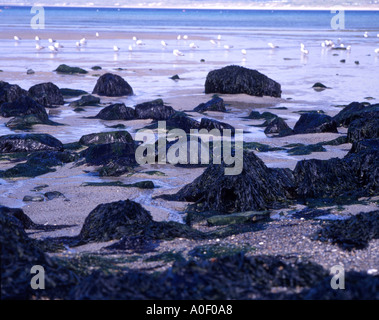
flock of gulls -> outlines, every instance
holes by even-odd
[[[320,44],[324,48],[333,49],[337,49],[351,51],[351,45],[346,46],[342,43],[340,37],[336,44],[331,40],[325,40]],[[55,40],[51,38],[48,39],[49,44],[46,48],[53,53],[57,53],[61,48],[65,47]],[[135,45],[128,45],[128,51],[133,51],[133,48],[137,46],[138,47],[145,45],[143,41],[134,36],[133,39]],[[41,39],[38,35],[34,38],[36,42],[35,47],[38,51],[45,49],[45,47],[40,44]],[[87,38],[83,38],[75,43],[75,46],[80,49],[82,47],[86,46],[87,42]],[[220,45],[221,35],[217,35],[217,39],[211,39],[210,43],[214,46]],[[309,51],[302,42],[300,45],[300,50],[303,55],[308,55]],[[184,53],[177,49],[173,49],[172,54],[178,57],[184,56]],[[188,35],[178,35],[177,38],[178,41],[185,40],[185,41],[189,39]],[[197,49],[200,47],[192,41],[189,45],[189,49]],[[270,42],[267,44],[270,49],[275,49],[280,47],[274,44]],[[225,50],[229,50],[235,47],[229,44],[224,44],[223,47]],[[166,41],[162,40],[160,43],[163,48],[169,47],[169,45]],[[118,52],[122,49],[114,44],[113,49],[114,52]],[[247,49],[241,49],[241,55],[247,55]],[[17,36],[14,36],[14,40],[17,42],[21,41],[21,38]],[[364,39],[369,37],[368,31],[363,34]],[[374,50],[376,54],[379,54],[379,48]],[[96,32],[96,38],[100,37],[100,33]],[[377,34],[378,39],[379,38],[379,34]]]

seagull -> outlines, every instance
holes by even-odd
[[[368,32],[365,32],[363,36],[366,38],[368,38]]]
[[[184,40],[187,40],[188,38],[187,34],[186,36],[185,34],[183,37]]]
[[[211,40],[210,41],[212,45],[216,45],[217,44],[213,39]]]
[[[117,52],[121,49],[119,47],[115,46],[113,46],[113,50],[116,52]]]
[[[218,35],[217,39],[220,40],[221,40],[222,36],[220,35]]]
[[[95,37],[99,37],[99,33],[97,31],[95,35],[97,36]]]
[[[307,55],[308,53],[309,55],[309,52],[306,48],[305,50],[305,46],[302,42],[301,44],[301,49],[300,49],[302,53]]]
[[[35,41],[40,41],[40,37],[38,36],[36,36],[35,39]]]
[[[128,48],[129,51],[133,51],[133,49],[132,45],[129,45]]]
[[[145,45],[145,44],[142,40],[138,40],[137,39],[136,44],[140,46],[141,45]]]
[[[189,46],[190,48],[194,49],[199,48],[196,44],[192,42]]]
[[[55,40],[54,40],[51,38],[48,39],[49,43],[53,43],[57,41]]]
[[[379,54],[379,48],[378,48],[373,51],[377,54]]]
[[[76,47],[79,48],[81,47],[81,45],[79,41],[76,42]]]
[[[273,49],[278,48],[278,46],[277,46],[272,43],[268,43],[268,46]]]
[[[162,40],[161,43],[162,46],[165,47],[168,45],[165,41]]]
[[[37,46],[35,46],[37,50],[41,50],[45,48],[45,47],[38,44],[35,45]]]
[[[227,51],[228,50],[234,47],[233,45],[224,45],[224,47]]]
[[[51,45],[48,46],[48,47],[50,51],[54,52],[58,52],[58,50],[55,46]]]
[[[184,53],[183,53],[177,49],[174,49],[173,52],[174,55],[177,56],[184,56]]]
[[[241,52],[244,56],[245,55],[247,54],[247,51],[244,49],[242,49]]]
[[[134,35],[132,39],[134,40],[132,41],[137,41],[139,39],[135,36]]]
[[[64,48],[65,47],[58,42],[56,42],[55,44],[54,42],[54,47],[58,49],[60,48]]]
[[[14,40],[16,41],[20,41],[22,39],[17,36],[14,36]]]
[[[86,38],[83,38],[79,41],[81,45],[85,45],[87,42]]]
[[[177,40],[181,40],[181,35],[178,35],[177,38]]]

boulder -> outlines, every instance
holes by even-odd
[[[194,109],[193,111],[196,112],[202,113],[208,111],[213,111],[226,112],[225,104],[223,99],[219,97],[216,97],[211,100],[205,103],[202,103],[195,108]]]
[[[28,95],[28,92],[17,85],[13,85],[3,81],[0,81],[0,107],[3,103],[8,102],[13,102],[20,98],[21,96],[25,96]]]
[[[117,75],[109,73],[106,73],[99,78],[94,89],[92,93],[97,94],[101,96],[110,96],[112,97],[133,95],[133,91],[131,86],[121,77]]]
[[[232,126],[226,123],[215,120],[214,119],[202,118],[200,124],[199,129],[205,129],[209,131],[210,131],[213,129],[217,129],[221,131],[226,130],[226,129],[231,130],[231,133],[234,134],[235,132],[235,128]]]
[[[270,169],[252,152],[248,153],[244,151],[243,164],[243,169],[241,175],[225,175],[225,164],[218,165],[214,164],[209,165],[205,172],[191,183],[187,185],[173,195],[163,195],[162,197],[168,200],[195,202],[202,204],[201,211],[212,210],[222,212],[232,212],[261,211],[272,208],[277,208],[287,206],[290,200],[294,196],[293,192],[295,188],[294,178],[290,169]]]
[[[57,73],[68,74],[86,74],[89,73],[85,70],[81,68],[77,67],[71,67],[65,64],[62,64],[58,66],[59,67],[55,70]]]
[[[379,138],[375,138],[377,139],[369,139],[361,140],[354,142],[353,143],[352,147],[349,153],[358,153],[365,150],[378,150],[379,152]]]
[[[183,112],[176,112],[176,113],[166,120],[166,127],[168,130],[175,129],[181,129],[185,131],[186,133],[190,133],[191,129],[195,130],[200,128],[200,123],[194,119],[193,119],[187,115]],[[158,123],[159,122],[155,121],[154,122],[146,127],[146,129],[155,129],[158,127]]]
[[[46,83],[43,83],[32,86],[29,90],[29,96],[33,98],[36,102],[46,107],[51,107],[64,104],[64,100],[62,95],[58,87],[54,84],[50,82]]]
[[[77,97],[79,96],[88,94],[88,92],[81,90],[66,88],[62,88],[61,87],[60,92],[62,95],[62,96],[71,98],[72,97]]]
[[[86,96],[82,96],[79,100],[74,101],[69,104],[70,107],[74,107],[74,108],[78,107],[91,106],[98,106],[98,105],[100,102],[100,98],[96,97],[92,95],[84,95]]]
[[[257,71],[238,66],[228,66],[221,69],[211,71],[207,76],[205,84],[205,93],[241,94],[246,94],[260,97],[264,96],[281,97],[281,88],[280,84]]]
[[[261,113],[257,111],[253,111],[249,114],[248,119],[258,120],[263,119],[267,120],[271,120],[278,117],[278,116],[270,112],[263,112],[261,115]]]
[[[27,96],[22,96],[12,102],[4,103],[0,106],[0,115],[5,118],[32,115],[34,115],[43,122],[48,122],[48,116],[44,107],[43,106]]]
[[[327,115],[318,113],[305,113],[300,116],[300,118],[295,125],[293,130],[295,134],[321,133],[325,132],[338,133],[337,125],[333,118]]]
[[[367,119],[377,117],[379,116],[379,104],[371,105],[367,103],[363,103],[353,102],[340,111],[337,115],[332,118],[339,126],[349,127],[350,123],[357,119],[362,118]]]
[[[63,151],[63,144],[59,140],[48,134],[13,134],[9,135],[0,136],[0,153],[25,152],[30,152],[44,150]]]
[[[293,134],[293,131],[282,118],[278,117],[274,118],[270,119],[272,120],[268,120],[268,124],[264,132],[267,135],[275,134],[276,136],[281,137],[288,136]]]
[[[161,98],[156,100],[139,104],[135,106],[135,114],[137,119],[151,119],[159,121],[162,120],[167,120],[177,112],[170,106],[165,106]]]
[[[95,117],[104,120],[130,120],[135,119],[135,111],[133,108],[127,107],[122,103],[117,103],[106,107],[99,112]]]
[[[367,118],[369,119],[364,118],[355,120],[349,125],[348,132],[348,141],[351,143],[356,143],[362,140],[369,139],[374,139],[379,138],[379,116],[374,118]]]
[[[129,143],[133,144],[135,142],[134,141],[131,135],[126,131],[116,131],[112,132],[109,132],[95,133],[82,136],[79,142],[81,145],[90,146],[88,145],[99,144],[120,143]]]

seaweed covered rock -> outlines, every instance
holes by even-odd
[[[81,68],[77,67],[71,67],[65,64],[61,64],[61,66],[60,64],[56,70],[53,70],[58,73],[67,74],[86,74],[89,72]]]
[[[30,96],[31,97],[38,103],[46,107],[51,107],[64,104],[64,100],[62,95],[58,87],[54,84],[50,82],[46,83],[43,83],[32,86],[28,91]]]
[[[225,104],[223,99],[219,97],[215,97],[209,101],[205,103],[202,103],[195,108],[194,109],[193,111],[201,113],[208,111],[215,111],[222,112],[226,112]]]
[[[334,158],[327,160],[319,160],[315,159],[299,161],[295,167],[294,174],[297,187],[297,194],[299,199],[316,198],[351,198],[356,199],[363,196],[371,196],[379,193],[379,169],[379,150],[369,149],[356,153],[350,153],[344,159]]]
[[[200,129],[200,124],[197,120],[193,119],[187,115],[183,112],[176,112],[176,113],[166,120],[166,127],[168,130],[175,129],[180,129],[186,132],[186,133],[190,133],[191,129],[196,130]],[[158,122],[153,120],[152,124],[149,125],[145,128],[150,129],[154,129],[158,128]]]
[[[120,143],[129,143],[134,144],[134,141],[131,135],[126,131],[116,131],[112,132],[107,132],[95,133],[82,136],[79,141],[80,144],[83,145],[87,146],[95,144],[99,144]]]
[[[281,137],[288,136],[293,134],[293,131],[282,118],[278,117],[276,117],[269,120],[268,119],[268,124],[264,132],[267,135],[271,135],[273,134],[279,137]]]
[[[241,94],[242,93],[255,96],[264,96],[281,97],[281,88],[280,84],[257,71],[238,66],[228,66],[221,69],[211,71],[207,76],[205,84],[205,93]]]
[[[200,124],[199,129],[205,129],[209,131],[216,129],[220,130],[221,132],[224,130],[231,130],[231,133],[234,134],[235,132],[235,128],[232,126],[226,123],[215,120],[214,119],[202,118]]]
[[[337,126],[336,122],[329,116],[324,114],[314,113],[305,113],[300,116],[300,118],[295,125],[294,130],[293,128],[295,134],[321,133],[326,132],[338,133]]]
[[[369,242],[374,239],[379,239],[379,211],[370,212],[360,213],[346,220],[339,220],[330,222],[317,232],[316,239],[323,241],[331,242],[337,244],[343,248],[348,250],[357,249],[362,249],[366,248]]]
[[[19,99],[20,97],[29,95],[28,94],[28,92],[17,85],[13,85],[3,81],[0,81],[0,107],[3,103],[8,102],[13,102]]]
[[[79,96],[88,94],[88,92],[82,90],[76,89],[64,88],[60,88],[59,90],[63,97],[69,97],[67,98],[77,97]]]
[[[104,120],[131,120],[135,119],[135,111],[133,108],[127,107],[122,103],[117,103],[106,107],[101,110],[95,117],[96,118]]]
[[[158,99],[156,100],[139,104],[135,106],[135,114],[137,119],[151,119],[159,121],[160,120],[167,120],[177,112],[170,106],[168,106],[164,105],[164,103],[162,99]]]
[[[267,120],[271,120],[278,117],[278,116],[270,112],[265,112],[261,113],[257,111],[251,111],[251,112],[248,117],[248,119],[257,120],[263,119]]]
[[[76,107],[93,106],[98,106],[98,105],[100,102],[100,98],[96,97],[92,95],[84,95],[79,99],[70,103],[69,106],[72,107]]]
[[[44,122],[48,122],[48,116],[44,107],[43,106],[27,96],[22,96],[11,102],[3,103],[0,108],[0,115],[5,118],[12,117],[17,117],[21,116],[34,115],[40,119]]]
[[[134,167],[138,165],[135,159],[135,145],[131,143],[111,143],[107,144],[99,144],[91,145],[85,150],[80,155],[85,158],[85,162],[89,165],[97,166],[101,166],[98,173],[102,176],[119,176],[125,173],[132,171]]]
[[[374,150],[379,151],[379,138],[375,138],[377,139],[367,139],[358,141],[353,143],[352,147],[349,153],[358,153],[362,151]]]
[[[348,132],[348,141],[353,144],[366,139],[374,139],[379,138],[379,111],[378,116],[373,118],[365,119],[359,119],[355,120],[349,125]]]
[[[333,120],[338,124],[336,125],[347,127],[355,120],[361,118],[367,119],[374,118],[379,116],[379,104],[372,105],[364,103],[353,102],[347,106],[335,116],[334,115]]]
[[[55,171],[54,167],[61,166],[68,163],[76,161],[79,157],[75,154],[72,154],[66,151],[61,152],[59,151],[39,151],[31,153],[27,158],[27,161],[24,163],[20,163],[11,168],[4,171],[0,171],[0,176],[3,178],[30,177],[34,177]]]
[[[170,200],[202,203],[202,211],[212,210],[222,212],[262,211],[267,209],[287,206],[290,200],[294,196],[293,192],[295,188],[294,179],[291,170],[287,169],[270,169],[252,152],[244,152],[243,157],[243,169],[241,174],[237,175],[225,175],[225,164],[220,165],[210,164],[202,175],[173,195],[164,195],[160,197]]]
[[[9,216],[17,219],[21,224],[23,229],[29,229],[36,226],[36,224],[24,213],[22,209],[16,208],[10,208],[0,205],[0,216],[4,215],[5,216]]]
[[[92,93],[102,96],[108,96],[112,97],[125,96],[133,95],[133,90],[131,86],[121,77],[117,75],[109,73],[106,73],[99,78],[94,89]]]
[[[46,150],[63,151],[63,144],[59,140],[48,134],[12,134],[10,135],[0,136],[0,153],[25,152],[30,152],[42,150]]]

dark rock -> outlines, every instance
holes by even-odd
[[[186,133],[190,133],[191,129],[195,130],[200,128],[200,123],[187,115],[183,112],[177,112],[172,116],[166,120],[166,129],[170,130],[173,129],[181,129],[185,131]],[[153,121],[151,124],[145,127],[147,129],[154,129],[158,128],[158,121]]]
[[[201,113],[208,111],[213,111],[226,112],[225,104],[223,99],[219,97],[216,97],[211,100],[205,103],[202,103],[193,110],[193,111]]]
[[[293,191],[295,187],[294,180],[292,173],[289,169],[270,169],[252,152],[248,153],[244,151],[243,164],[243,172],[239,175],[225,175],[225,164],[220,165],[210,164],[202,175],[173,195],[165,195],[160,197],[170,200],[203,203],[202,211],[212,210],[223,212],[232,212],[259,211],[277,207],[282,207],[288,205],[289,199],[293,198]]]
[[[177,74],[171,77],[170,78],[170,79],[175,80],[180,80],[180,78]]]
[[[62,192],[54,191],[50,191],[52,192],[46,192],[44,195],[48,201],[53,200],[59,198],[65,198],[64,194],[60,193]]]
[[[30,229],[37,226],[36,225],[25,213],[24,213],[22,209],[16,208],[10,208],[0,205],[0,216],[7,215],[16,218],[21,224],[23,229]]]
[[[176,112],[172,107],[164,105],[162,99],[158,99],[156,100],[139,104],[135,106],[135,114],[137,119],[151,119],[159,121],[162,120],[166,120],[173,116]]]
[[[64,100],[62,95],[58,87],[49,81],[48,83],[42,83],[31,87],[28,92],[29,92],[30,97],[31,97],[38,103],[46,107],[50,107],[58,105],[62,105],[64,104]]]
[[[88,145],[99,144],[120,143],[127,143],[134,144],[134,141],[131,135],[126,131],[116,131],[114,132],[107,132],[95,133],[82,136],[79,142],[81,145],[90,146]]]
[[[252,211],[248,212],[238,213],[233,214],[223,215],[219,215],[213,216],[207,219],[207,222],[209,226],[219,226],[237,224],[252,223],[254,222],[267,220],[271,217],[270,216],[268,212],[257,212]]]
[[[346,220],[339,220],[330,222],[320,230],[317,233],[316,240],[326,241],[335,243],[348,250],[357,249],[362,249],[366,248],[370,241],[374,239],[379,239],[379,211],[375,211],[373,212],[367,212],[356,215]]]
[[[151,181],[142,181],[131,184],[127,184],[123,183],[120,181],[113,181],[111,182],[102,182],[98,183],[94,182],[88,182],[82,183],[82,186],[90,186],[99,187],[103,186],[106,187],[108,186],[125,187],[127,188],[134,187],[142,189],[154,189],[155,187],[154,183]]]
[[[31,154],[27,159],[26,163],[20,163],[13,167],[9,169],[2,172],[0,170],[0,176],[4,178],[29,177],[34,177],[55,171],[54,167],[59,166],[68,163],[73,162],[77,160],[77,156],[66,151],[62,152],[56,151],[39,151]]]
[[[69,104],[70,107],[75,107],[92,106],[98,106],[98,105],[100,102],[100,98],[92,96],[93,95],[85,95],[87,96],[83,96],[78,100],[74,101]]]
[[[28,75],[36,74],[34,73],[36,72],[32,69],[28,69],[26,73]]]
[[[259,119],[271,120],[277,118],[278,116],[269,112],[263,112],[261,115],[261,113],[257,111],[253,111],[249,114],[248,119],[261,120]]]
[[[357,119],[362,118],[367,119],[374,118],[379,116],[379,104],[372,105],[364,103],[353,102],[347,106],[335,116],[334,115],[333,120],[340,126],[349,127],[350,123]]]
[[[379,151],[379,138],[375,138],[377,139],[372,139],[360,140],[356,142],[354,142],[350,151],[350,153],[358,153],[362,151],[369,150],[375,150]]]
[[[220,122],[216,120],[206,118],[202,118],[200,124],[199,129],[205,129],[209,131],[210,131],[213,129],[217,129],[221,131],[226,130],[231,130],[231,133],[234,134],[235,132],[235,128],[232,126],[226,123]]]
[[[0,153],[23,152],[31,152],[35,151],[46,150],[63,151],[63,144],[57,139],[50,135],[46,134],[14,134],[10,135],[0,136]]]
[[[63,64],[62,64],[55,70],[57,73],[70,74],[85,74],[89,73],[85,70],[81,68],[77,67],[71,67],[67,65]]]
[[[316,90],[320,90],[327,89],[327,87],[323,84],[319,82],[315,83],[312,87],[313,88]]]
[[[268,135],[274,134],[280,137],[288,136],[293,134],[293,131],[282,118],[278,117],[268,120],[268,124],[264,132],[267,136]]]
[[[3,103],[7,102],[11,103],[19,99],[20,97],[29,95],[28,94],[28,92],[17,85],[12,85],[6,82],[2,81],[0,81],[0,107]]]
[[[43,106],[27,96],[22,96],[12,102],[3,103],[0,108],[0,115],[5,118],[32,115],[36,116],[39,119],[44,122],[48,122],[48,116],[44,107]]]
[[[374,118],[367,118],[369,119],[364,118],[355,120],[349,125],[348,132],[348,141],[351,143],[356,143],[362,140],[369,139],[374,139],[379,138],[379,111],[378,113],[378,117]]]
[[[142,236],[125,236],[119,241],[114,244],[111,245],[104,248],[104,250],[114,251],[118,252],[123,251],[131,251],[139,254],[143,254],[148,253],[153,251],[159,246],[159,242],[155,241],[153,241]]]
[[[23,199],[24,202],[42,202],[44,201],[44,197],[42,196],[25,196]]]
[[[134,167],[138,165],[135,159],[135,145],[130,143],[113,143],[109,144],[90,145],[88,149],[84,150],[81,154],[82,157],[85,157],[85,162],[89,165],[98,166],[102,166],[99,170],[99,174],[102,176],[119,176],[125,173],[132,171]]]
[[[301,115],[300,118],[295,125],[294,130],[293,128],[295,134],[319,133],[327,132],[338,133],[337,126],[336,122],[333,121],[333,118],[327,115],[316,113],[307,113]]]
[[[91,69],[95,71],[100,70],[102,70],[102,67],[98,66],[93,66]]]
[[[213,93],[236,94],[244,93],[249,95],[258,96],[264,96],[281,97],[281,88],[280,84],[272,80],[271,79],[255,70],[251,70],[240,66],[228,66],[221,69],[211,71],[207,76],[205,84],[205,93]]]
[[[116,103],[118,104],[113,104],[102,109],[95,117],[104,120],[131,120],[136,118],[135,111],[133,108],[127,107],[122,103]]]
[[[71,89],[67,88],[63,88],[59,90],[63,97],[77,97],[79,96],[88,94],[88,92],[81,90]]]
[[[133,91],[130,85],[121,77],[117,75],[106,73],[99,78],[95,87],[92,93],[97,94],[101,96],[110,96],[112,97],[133,95]]]
[[[287,151],[289,155],[308,155],[313,153],[314,152],[326,152],[327,150],[320,144],[312,144],[314,145],[309,145],[305,146],[305,145],[292,148]]]
[[[348,139],[347,136],[341,136],[337,138],[330,141],[323,142],[319,143],[324,146],[327,145],[334,146],[343,145],[341,144],[346,144],[348,143]]]

